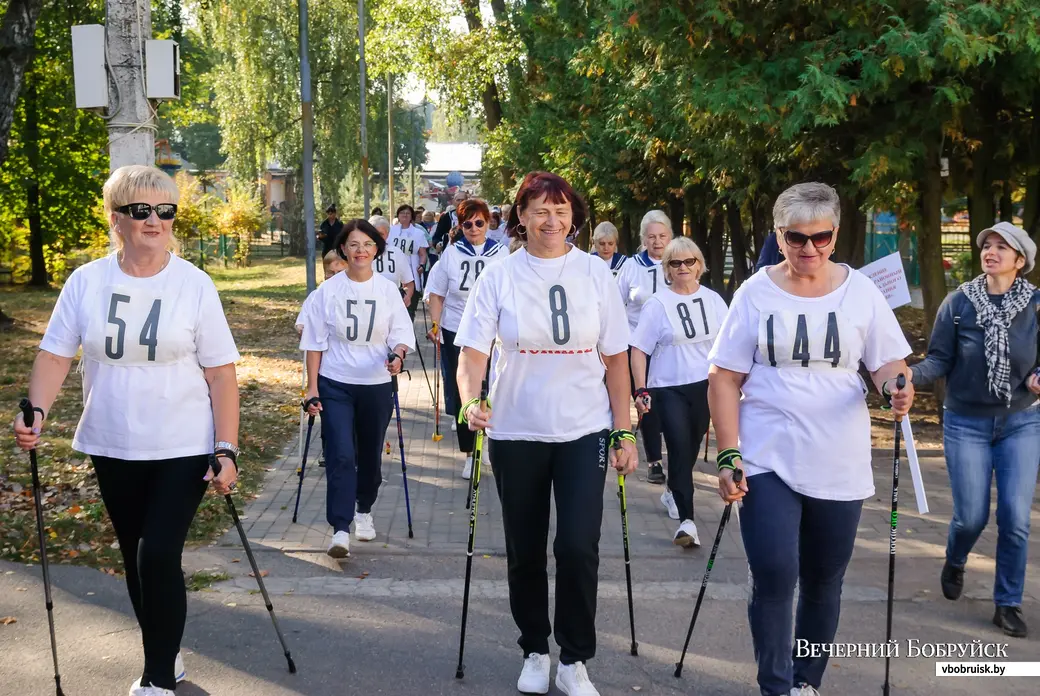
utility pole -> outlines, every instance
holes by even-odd
[[[305,224],[306,246],[306,273],[308,294],[316,289],[316,251],[313,180],[313,122],[311,88],[311,79],[308,46],[308,9],[307,0],[299,0],[299,27],[303,138],[303,156],[302,169],[304,193],[303,207]]]
[[[394,210],[394,185],[393,181],[394,159],[393,122],[392,116],[393,108],[393,76],[391,72],[387,77],[388,121],[388,161],[387,165],[388,189],[388,214],[392,214]]]
[[[151,0],[106,0],[106,47],[111,78],[109,86],[109,103],[117,105],[107,124],[109,139],[110,172],[127,165],[155,165],[155,134],[157,130],[152,109],[146,96],[145,59],[145,41],[151,38]]]
[[[370,191],[369,168],[367,134],[367,120],[366,97],[367,87],[365,53],[365,9],[364,0],[358,0],[359,30],[360,82],[360,125],[363,197],[364,219],[368,219],[370,215]]]

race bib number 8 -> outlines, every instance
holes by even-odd
[[[851,333],[847,324],[840,312],[795,313],[778,311],[761,313],[759,327],[759,350],[763,357],[771,366],[784,368],[795,367],[819,369],[849,368],[848,343]]]
[[[585,352],[594,348],[598,342],[599,330],[599,317],[597,304],[573,282],[563,281],[519,288],[516,295],[519,337],[518,343],[521,350],[555,352]]]
[[[718,330],[718,322],[713,306],[705,304],[702,297],[674,303],[664,303],[672,330],[673,345],[681,345],[697,343],[712,340],[716,337]]]
[[[135,289],[119,288],[108,288],[102,294],[104,305],[104,319],[94,340],[87,339],[92,344],[90,353],[98,359],[109,364],[129,366],[145,366],[174,361],[175,357],[170,350],[164,350],[164,327],[163,300],[160,296]]]
[[[336,334],[346,341],[358,345],[365,346],[382,343],[385,337],[385,332],[377,327],[377,316],[378,302],[374,299],[347,299],[337,306],[336,321]]]

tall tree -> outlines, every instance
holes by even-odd
[[[14,116],[14,112],[26,68],[31,59],[36,24],[44,3],[43,0],[9,0],[0,27],[0,165],[6,160],[8,152],[8,139]]]

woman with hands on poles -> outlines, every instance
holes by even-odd
[[[490,215],[487,204],[480,199],[470,198],[461,202],[456,210],[458,222],[456,238],[441,256],[440,261],[431,271],[426,290],[426,300],[429,304],[432,323],[428,339],[442,342],[441,362],[445,391],[444,397],[449,413],[456,414],[460,404],[457,381],[459,347],[455,345],[455,337],[473,287],[480,276],[491,264],[505,259],[509,254],[507,247],[486,238]],[[459,450],[466,455],[462,476],[466,481],[472,476],[474,432],[465,427],[456,429]]]
[[[813,644],[831,644],[837,632],[843,578],[854,549],[862,502],[875,493],[871,463],[871,422],[865,399],[867,389],[858,371],[861,360],[879,391],[888,397],[896,418],[907,415],[914,397],[913,384],[897,389],[897,376],[909,372],[904,359],[912,352],[890,307],[871,279],[847,266],[831,262],[840,221],[840,203],[836,191],[823,183],[806,183],[791,187],[778,197],[772,214],[784,262],[755,274],[738,289],[711,351],[708,398],[718,443],[719,491],[725,502],[741,501],[741,530],[753,586],[748,613],[758,669],[757,679],[762,696],[812,696],[818,694],[828,656],[792,657],[792,612],[796,582],[800,593],[793,636]],[[733,472],[740,468],[746,477],[735,486]]]
[[[385,251],[386,242],[368,222],[358,219],[347,222],[336,245],[347,264],[347,269],[325,282],[314,292],[315,298],[308,303],[300,349],[306,351],[308,386],[305,403],[316,397],[319,402],[308,405],[310,415],[323,414],[326,447],[327,521],[334,531],[327,553],[336,559],[349,556],[351,522],[355,525],[356,539],[369,542],[377,537],[371,512],[380,487],[383,439],[393,413],[391,375],[399,374],[407,351],[415,348],[413,327],[396,285],[373,270],[373,261]],[[388,350],[393,352],[395,359],[387,359]]]
[[[596,602],[604,481],[608,463],[625,476],[638,466],[629,412],[628,329],[623,306],[608,266],[602,260],[567,244],[566,237],[585,223],[586,205],[567,182],[553,173],[532,172],[524,178],[509,216],[508,235],[526,240],[526,247],[484,270],[468,301],[455,341],[461,347],[458,374],[462,421],[472,430],[486,429],[495,481],[502,508],[507,551],[510,604],[525,661],[516,687],[523,693],[548,693],[550,666],[548,639],[552,630],[549,617],[546,549],[550,515],[550,496],[556,496],[557,533],[553,545],[557,568],[555,622],[556,640],[561,649],[556,684],[568,696],[597,696],[585,665],[596,653]],[[498,339],[501,351],[486,412],[478,404],[491,345]]]
[[[673,237],[671,221],[667,214],[659,210],[652,210],[644,216],[640,225],[640,235],[644,250],[622,265],[615,277],[626,309],[630,332],[635,332],[642,309],[649,298],[668,285],[661,266],[664,250]],[[639,426],[648,463],[647,482],[654,484],[664,484],[666,479],[662,468],[662,436],[660,416],[656,411],[651,410],[642,417]],[[635,392],[634,378],[630,384],[633,397]],[[645,380],[649,373],[643,374]]]
[[[663,253],[661,267],[669,286],[658,290],[643,306],[637,327],[631,338],[631,369],[635,387],[635,403],[640,415],[657,410],[669,452],[667,488],[660,498],[670,517],[681,522],[672,542],[681,547],[699,546],[700,542],[693,514],[693,471],[701,440],[708,431],[710,417],[707,399],[709,366],[707,357],[720,326],[728,311],[727,305],[717,293],[700,285],[699,280],[705,269],[703,253],[690,238],[680,237],[670,241]],[[649,360],[649,379],[644,378]]]
[[[145,663],[141,677],[130,688],[130,696],[169,696],[186,676],[179,649],[186,620],[186,593],[180,561],[187,532],[209,483],[223,496],[235,490],[238,468],[239,395],[235,367],[239,355],[214,284],[206,274],[173,253],[177,246],[171,231],[180,193],[172,179],[158,168],[137,165],[118,168],[103,186],[104,206],[117,252],[76,269],[62,287],[30,376],[29,398],[36,410],[33,428],[26,427],[21,413],[14,419],[17,446],[29,451],[39,445],[54,402],[81,346],[85,406],[73,440],[73,448],[90,456],[124,561],[127,587],[142,636]],[[214,453],[222,466],[215,478],[209,462]]]
[[[1026,637],[1028,631],[1021,610],[1026,573],[1030,517],[1040,463],[1040,372],[1038,368],[1038,319],[1040,291],[1023,277],[1035,267],[1036,246],[1025,231],[1007,222],[1000,222],[976,236],[985,272],[946,297],[937,314],[926,359],[911,368],[912,382],[918,385],[948,378],[944,409],[944,447],[954,506],[940,582],[944,597],[956,601],[962,592],[965,567],[970,552],[988,522],[992,480],[996,477],[998,530],[994,590],[994,623],[1011,637]]]

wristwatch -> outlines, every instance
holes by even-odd
[[[235,445],[229,442],[225,441],[217,441],[214,446],[214,451],[223,450],[227,450],[233,453],[236,458],[240,455],[240,449]]]

